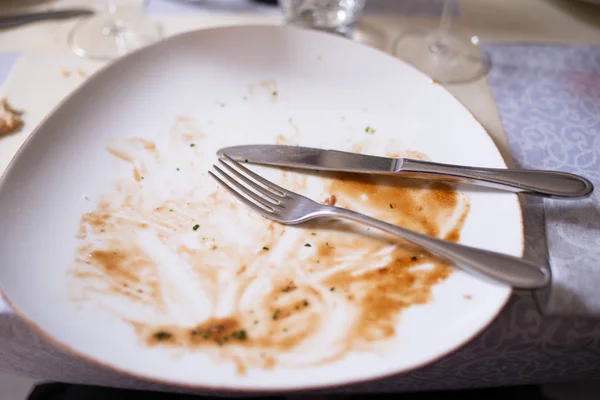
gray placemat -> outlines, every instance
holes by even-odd
[[[543,200],[543,213],[541,200],[529,199],[525,209],[528,232],[527,240],[539,257],[544,255],[544,234],[552,276],[551,288],[537,293],[542,310],[549,315],[575,315],[600,317],[600,77],[600,46],[514,45],[488,45],[484,48],[491,56],[492,68],[488,78],[515,162],[520,167],[558,170],[580,174],[593,181],[597,189],[590,198],[576,201],[556,200]]]

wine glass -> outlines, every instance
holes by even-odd
[[[333,32],[344,36],[351,37],[359,17],[365,5],[365,0],[279,0],[279,4],[287,23],[308,28]]]
[[[114,0],[106,0],[106,10],[82,21],[73,28],[68,37],[69,45],[74,53],[82,57],[98,59],[113,59],[160,40],[162,36],[162,29],[159,25],[145,17],[142,6],[136,0],[120,0],[118,7]]]
[[[454,36],[450,31],[452,21],[451,10],[451,0],[443,0],[443,6],[439,26],[435,31],[427,33],[408,32],[400,36],[395,42],[393,48],[394,55],[419,69],[440,83],[458,83],[471,81],[486,75],[489,70],[490,64],[487,54],[477,46],[479,39],[475,36],[470,38]]]

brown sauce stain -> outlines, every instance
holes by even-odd
[[[276,102],[279,95],[279,94],[276,81],[263,81],[259,83],[259,86],[263,89],[269,94],[271,101],[272,102]]]
[[[144,251],[134,244],[134,239],[131,235],[127,240],[108,238],[99,245],[95,245],[93,240],[80,246],[77,251],[77,260],[81,267],[73,270],[73,275],[80,279],[93,281],[107,276],[111,279],[103,279],[104,291],[117,295],[122,295],[128,298],[144,302],[156,302],[160,293],[160,283],[156,274],[156,266],[154,262]],[[96,211],[84,214],[81,219],[77,238],[83,240],[90,239],[107,234],[117,229],[128,229],[132,231],[147,228],[146,224],[138,222],[125,222],[114,217],[107,204],[101,203]],[[160,300],[156,303],[160,307]]]
[[[279,145],[288,145],[290,144],[290,140],[288,138],[281,134],[278,134],[275,139],[275,143]]]
[[[188,116],[179,116],[171,127],[170,132],[170,136],[173,141],[174,142],[191,148],[187,150],[198,150],[198,144],[201,143],[205,136],[203,129],[200,127],[200,123],[195,119]]]
[[[147,336],[147,344],[151,346],[156,345],[169,344],[173,344],[196,347],[206,345],[217,345],[222,346],[227,344],[242,343],[247,340],[247,334],[245,330],[241,329],[239,322],[235,319],[231,318],[212,318],[192,328],[168,327],[164,327],[156,329]]]
[[[238,270],[236,273],[236,275],[241,275],[246,271],[247,267],[244,265],[242,265]]]
[[[133,170],[133,177],[136,182],[140,182],[141,180],[141,175],[138,169],[134,167]]]
[[[129,154],[125,152],[119,150],[112,147],[107,147],[107,151],[112,155],[126,162],[131,163],[133,162],[133,157]]]
[[[324,205],[335,206],[337,199],[335,195],[331,195],[329,196],[322,201],[324,202],[322,202]]]
[[[255,92],[255,87],[261,89],[269,95],[271,102],[276,102],[278,98],[279,93],[276,80],[265,80],[260,82],[257,84],[249,84],[247,89],[250,96],[254,96]]]
[[[140,138],[132,138],[128,140],[128,142],[133,145],[152,152],[156,151],[156,147],[155,143],[146,139]]]
[[[291,117],[288,120],[289,125],[291,126],[293,130],[293,134],[295,137],[299,135],[299,129],[297,125],[295,123]]]
[[[117,205],[100,201],[94,210],[82,216],[77,237],[82,243],[77,253],[77,267],[72,274],[79,280],[94,283],[94,290],[149,305],[163,321],[170,321],[166,306],[165,292],[169,290],[158,271],[160,265],[137,244],[137,233],[141,231],[153,233],[162,245],[190,269],[190,279],[197,279],[202,292],[215,304],[229,292],[232,307],[228,315],[216,317],[213,309],[208,310],[208,316],[189,326],[128,319],[145,345],[200,351],[218,360],[230,361],[240,375],[250,368],[274,369],[281,363],[279,356],[300,349],[325,330],[336,329],[335,343],[315,352],[320,358],[310,365],[326,363],[343,357],[350,352],[382,345],[395,336],[399,317],[405,308],[430,302],[432,288],[450,275],[453,269],[418,247],[371,229],[348,222],[323,220],[301,231],[290,229],[258,217],[251,226],[259,225],[250,245],[241,247],[218,232],[202,214],[208,210],[215,215],[250,212],[244,206],[233,212],[230,204],[236,201],[225,190],[217,189],[200,202],[191,203],[188,197],[153,206],[150,211],[141,211],[140,186],[129,183],[115,185],[121,200]],[[468,203],[450,184],[351,174],[321,174],[324,183],[325,203],[355,210],[415,231],[457,242],[469,211]],[[112,155],[137,166],[136,150],[160,154],[154,143],[142,140],[128,141],[129,151],[108,147]],[[350,310],[352,317],[344,326],[332,326],[333,304],[342,304]],[[286,187],[296,191],[306,185],[305,176],[282,172]],[[189,129],[171,131],[173,141],[189,152]],[[268,282],[250,297],[244,295],[253,285]],[[279,261],[271,261],[273,252],[285,253]],[[134,182],[141,178],[141,172],[134,168]],[[231,286],[225,291],[221,287],[224,282]],[[279,265],[282,258],[288,265]],[[287,240],[291,231],[293,242]],[[184,242],[179,235],[187,235]]]
[[[335,274],[325,282],[337,291],[352,293],[347,296],[348,300],[356,303],[360,311],[356,319],[353,327],[345,339],[347,347],[351,348],[353,343],[359,341],[370,342],[394,337],[397,318],[400,311],[412,305],[424,304],[429,301],[431,287],[450,276],[450,268],[430,257],[421,257],[413,262],[414,252],[409,252],[397,250],[392,253],[392,261],[384,267],[356,276],[352,276],[345,273]],[[410,268],[428,262],[432,264],[431,270],[415,270]]]
[[[369,175],[344,174],[330,180],[327,191],[334,194],[338,204],[351,209],[362,209],[380,219],[422,233],[433,236],[438,236],[439,230],[454,214],[459,201],[457,192],[448,184],[436,182],[430,184],[404,179],[380,177],[375,178]],[[457,224],[454,237],[457,241],[462,224]]]
[[[346,293],[346,300],[356,305],[359,312],[345,339],[347,348],[352,348],[353,343],[378,341],[394,336],[397,317],[402,310],[413,305],[424,304],[430,300],[431,288],[448,277],[452,270],[449,266],[419,248],[388,237],[383,240],[381,236],[367,237],[362,236],[357,238],[343,237],[332,242],[319,242],[315,256],[320,265],[334,265],[338,256],[348,253],[353,248],[361,247],[374,254],[391,244],[399,242],[389,256],[390,261],[382,267],[359,274],[350,274],[346,271],[331,274],[324,282],[332,292]],[[437,237],[445,229],[444,239],[457,242],[462,228],[468,212],[468,203],[459,211],[459,194],[446,184],[417,182],[357,175],[345,175],[331,178],[327,190],[331,193],[335,193],[340,203],[403,227]],[[461,213],[450,226],[445,226],[457,212]],[[414,268],[425,264],[429,268]]]
[[[304,247],[315,248],[311,261],[319,271],[327,270],[337,264],[339,258],[357,248],[366,249],[365,264],[376,259],[376,254],[386,247],[395,246],[389,255],[389,261],[380,267],[359,273],[344,270],[330,274],[321,283],[329,294],[343,299],[355,307],[356,313],[351,325],[344,332],[339,343],[344,350],[327,360],[332,361],[361,345],[380,342],[395,336],[398,316],[406,307],[428,303],[432,288],[449,276],[452,271],[450,267],[417,247],[408,245],[394,238],[325,232],[308,233]],[[459,195],[448,184],[428,184],[352,175],[330,177],[327,189],[345,204],[350,204],[394,223],[423,233],[438,234],[446,229],[445,237],[455,241],[459,239],[461,229],[468,211],[468,203],[459,211]],[[262,300],[258,309],[262,310],[261,317],[256,314],[247,319],[239,313],[229,319],[223,335],[243,331],[243,341],[229,339],[225,340],[221,334],[216,336],[217,346],[233,345],[274,354],[292,350],[323,328],[322,305],[324,301],[320,291],[288,278],[276,284]],[[215,345],[214,341],[191,341],[192,332],[202,328],[194,327],[185,330],[175,327],[161,327],[144,334],[149,345],[158,344],[151,338],[158,332],[167,331],[177,340],[163,340],[162,344],[192,347]],[[457,211],[460,215],[450,227],[443,226]],[[216,320],[208,320],[199,327],[211,326]],[[243,363],[244,358],[237,358],[236,365]],[[271,247],[264,247],[263,252],[271,251]]]

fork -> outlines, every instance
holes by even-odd
[[[266,218],[285,225],[294,225],[320,218],[332,218],[345,219],[364,224],[418,245],[432,254],[472,274],[519,289],[538,289],[547,285],[550,278],[548,270],[526,260],[508,255],[458,244],[422,234],[391,224],[345,208],[320,204],[308,198],[283,188],[258,175],[223,153],[218,165],[213,165],[215,173],[210,170],[208,174],[240,201]]]

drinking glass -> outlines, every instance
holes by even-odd
[[[309,28],[334,32],[346,36],[351,36],[358,20],[358,18],[365,4],[365,0],[278,0],[286,22],[288,23]]]
[[[147,18],[144,14],[143,7],[138,0],[121,0],[117,3],[113,0],[106,0],[106,10],[84,20],[75,26],[68,36],[68,42],[73,52],[79,56],[98,59],[113,59],[155,42],[162,38],[162,30],[160,26]]]
[[[490,66],[488,55],[478,47],[478,38],[474,36],[470,38],[454,36],[450,31],[452,19],[451,10],[452,0],[443,0],[442,12],[439,25],[435,31],[428,33],[421,33],[409,32],[402,35],[397,39],[393,47],[394,55],[419,69],[440,83],[456,83],[472,81],[487,74]]]

